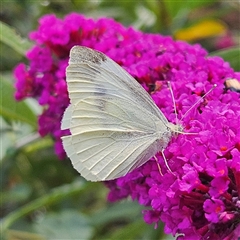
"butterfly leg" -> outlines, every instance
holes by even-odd
[[[167,160],[164,153],[164,150],[161,151],[164,161],[164,162],[167,168],[170,172],[171,173],[175,176],[176,176],[172,171],[169,166],[167,162]]]
[[[159,172],[162,177],[163,175],[161,169],[161,167],[156,156],[154,154],[154,158],[158,167]]]

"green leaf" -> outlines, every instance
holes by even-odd
[[[174,18],[179,12],[184,11],[187,9],[191,10],[192,11],[196,8],[204,7],[210,5],[214,4],[215,1],[216,3],[216,0],[203,0],[199,1],[185,0],[186,1],[180,0],[176,0],[172,1],[166,0],[161,0],[165,6],[172,18]],[[160,1],[160,0],[158,1],[159,3]]]
[[[110,237],[109,236],[109,240],[114,240],[131,239],[141,239],[141,237],[148,227],[148,226],[142,219],[138,219],[136,220],[130,224],[129,224],[123,228],[119,229],[113,234],[112,233]]]
[[[102,238],[104,240],[106,239],[111,240],[120,240],[124,239],[141,240],[149,239],[154,240],[161,240],[159,239],[166,240],[172,240],[176,239],[174,238],[170,235],[165,235],[163,229],[163,224],[159,222],[158,228],[154,230],[154,226],[155,225],[151,224],[150,225],[145,222],[144,221],[142,217],[138,218],[136,218],[128,224],[120,228],[119,228],[113,232],[111,232]]]
[[[11,225],[19,219],[27,215],[41,207],[62,201],[63,199],[71,196],[77,194],[84,192],[84,190],[88,189],[90,184],[86,182],[86,183],[82,181],[77,181],[70,184],[67,184],[60,187],[58,187],[54,189],[49,193],[29,203],[28,203],[24,206],[17,209],[17,210],[10,213],[5,217],[1,220],[1,228],[3,232],[7,230]]]
[[[15,91],[11,83],[6,79],[2,76],[0,76],[1,80],[0,79],[1,86],[0,111],[0,115],[4,118],[10,121],[14,120],[24,122],[29,124],[35,128],[36,128],[37,124],[37,118],[36,116],[28,105],[24,101],[20,102],[17,102],[14,98],[14,91]]]
[[[24,56],[25,56],[26,51],[30,49],[31,48],[33,44],[31,42],[26,39],[21,38],[16,32],[15,30],[8,25],[0,21],[0,30],[1,32],[0,37],[0,41],[2,42],[13,49],[20,54]]]
[[[128,201],[124,201],[122,202],[116,203],[110,207],[105,209],[103,209],[97,213],[93,214],[92,217],[92,224],[98,226],[106,224],[115,220],[124,219],[130,219],[130,220],[134,219],[140,215],[141,217],[141,212],[143,209],[144,208],[137,203],[137,202]]]
[[[20,203],[27,200],[31,193],[31,190],[29,186],[25,183],[21,183],[17,185],[16,185],[12,188],[9,190],[2,193],[1,192],[1,196],[2,196],[0,201],[1,205],[11,202],[12,204],[19,203]]]
[[[88,218],[84,215],[75,211],[76,210],[65,210],[59,213],[49,214],[42,220],[42,221],[35,225],[36,232],[46,237],[46,239],[66,239],[71,240],[80,239],[85,240],[90,239],[93,233],[93,229],[91,225],[89,223]]]
[[[5,239],[7,240],[11,239],[24,240],[30,240],[28,239],[35,240],[46,240],[46,239],[39,235],[31,232],[22,231],[21,229],[21,231],[17,230],[9,230],[6,235],[7,235]]]
[[[240,48],[238,47],[232,47],[227,49],[215,51],[210,53],[209,56],[217,56],[222,57],[225,61],[229,62],[232,68],[236,71],[240,71]]]

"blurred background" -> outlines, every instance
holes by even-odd
[[[146,224],[142,218],[142,207],[137,203],[131,201],[131,199],[112,204],[107,201],[107,188],[101,183],[92,183],[84,181],[72,167],[70,161],[66,160],[60,161],[54,153],[53,146],[53,141],[50,137],[40,138],[37,132],[37,116],[42,110],[32,98],[18,103],[14,99],[14,82],[12,74],[13,68],[20,62],[26,62],[25,53],[32,45],[28,38],[28,33],[38,28],[38,19],[45,14],[54,13],[61,18],[71,12],[77,12],[91,18],[108,17],[113,18],[126,26],[131,26],[142,31],[147,32],[173,36],[174,39],[186,41],[192,44],[199,43],[211,54],[223,57],[236,71],[240,71],[240,1],[213,0],[189,1],[176,0],[172,1],[166,0],[118,1],[95,0],[47,1],[16,0],[6,1],[2,0],[0,4],[1,31],[0,35],[1,61],[0,69],[1,73],[0,124],[1,202],[0,214],[2,227],[0,235],[6,239],[82,239],[175,239],[170,236],[164,235],[162,226],[155,230],[154,226]]]

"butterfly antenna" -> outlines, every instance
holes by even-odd
[[[194,107],[203,99],[217,87],[217,84],[214,84],[212,88],[207,92],[196,102],[187,110],[180,120],[181,121]]]
[[[178,123],[177,112],[176,107],[176,103],[173,92],[170,81],[167,82],[169,90],[170,91],[173,103],[174,110],[175,114],[175,118],[176,124]]]

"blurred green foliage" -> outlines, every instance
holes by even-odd
[[[94,18],[103,17],[111,17],[127,26],[131,25],[143,31],[176,36],[191,27],[196,31],[200,31],[199,23],[209,18],[213,19],[213,25],[218,22],[224,31],[207,36],[193,37],[190,32],[186,36],[192,43],[199,42],[210,51],[212,55],[222,56],[225,60],[230,62],[235,70],[240,71],[239,32],[239,26],[235,24],[239,17],[239,3],[232,1],[209,0],[195,1],[170,0],[111,1],[101,0],[97,1],[85,0],[76,0],[66,1],[56,0],[52,1],[42,0],[35,1],[27,0],[2,0],[1,4],[0,15],[2,22],[0,26],[1,82],[0,114],[1,174],[1,222],[2,226],[0,235],[4,239],[57,239],[139,239],[173,239],[164,235],[162,225],[155,231],[151,225],[144,224],[141,212],[143,208],[138,203],[128,200],[110,205],[106,200],[107,190],[103,183],[91,183],[81,179],[68,160],[59,161],[53,151],[53,140],[49,137],[41,138],[37,132],[37,115],[42,111],[34,100],[29,99],[18,103],[14,100],[14,92],[12,70],[17,63],[26,61],[25,54],[32,44],[27,38],[29,32],[37,28],[39,17],[45,14],[54,13],[60,17],[74,11]],[[222,50],[216,49],[215,42],[226,33],[230,33],[235,43],[235,47]]]

